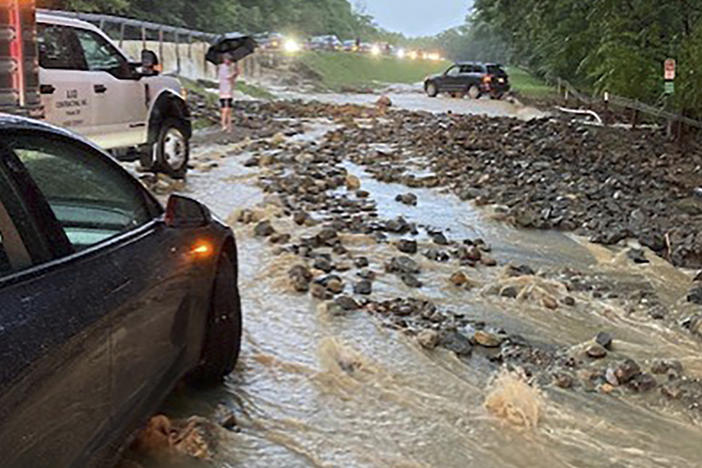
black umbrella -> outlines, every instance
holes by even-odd
[[[250,36],[243,35],[238,33],[227,33],[216,38],[208,50],[206,56],[206,60],[216,65],[222,64],[223,60],[224,54],[228,54],[234,61],[238,61],[253,53],[257,45],[254,39]]]

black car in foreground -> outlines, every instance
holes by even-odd
[[[460,62],[453,65],[442,74],[432,76],[425,79],[424,88],[429,97],[435,97],[440,93],[449,93],[459,95],[466,95],[473,99],[477,99],[486,94],[494,99],[500,99],[510,90],[509,77],[500,64],[469,62]]]
[[[184,375],[196,382],[216,383],[233,370],[240,349],[241,331],[240,301],[237,286],[237,250],[232,230],[211,217],[209,210],[193,200],[173,194],[165,210],[150,193],[106,154],[89,143],[66,132],[35,121],[0,115],[0,450],[2,467],[111,466],[118,452]]]

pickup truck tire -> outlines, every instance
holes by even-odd
[[[426,85],[426,92],[429,97],[433,98],[437,96],[438,94],[438,89],[436,84],[432,82],[431,82]]]
[[[220,383],[224,377],[233,371],[240,352],[242,331],[241,303],[236,281],[234,267],[228,254],[224,251],[219,258],[213,287],[205,337],[199,366],[189,374],[188,379],[191,383],[198,385],[208,385]]]
[[[180,179],[185,176],[189,159],[190,147],[185,124],[180,119],[168,118],[162,124],[155,144],[156,166],[158,170],[176,179]]]

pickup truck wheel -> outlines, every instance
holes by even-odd
[[[429,97],[433,98],[437,96],[438,94],[438,89],[435,83],[428,83],[426,87],[426,92]]]
[[[201,354],[201,360],[199,366],[190,373],[188,380],[193,383],[203,385],[219,383],[227,375],[233,371],[240,352],[242,331],[242,323],[240,298],[235,278],[234,268],[229,257],[226,253],[222,253],[218,262],[208,317],[205,339]]]
[[[160,129],[156,145],[156,163],[161,171],[174,178],[183,178],[187,170],[187,166],[189,159],[189,141],[185,135],[187,134],[184,124],[178,119],[169,118],[164,121]]]
[[[479,88],[475,85],[471,85],[468,89],[467,93],[468,95],[471,99],[477,99],[479,98],[481,93],[480,92]]]

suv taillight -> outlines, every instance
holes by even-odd
[[[483,81],[486,85],[487,84],[491,83],[492,79],[492,76],[490,75],[484,75],[483,77]]]

